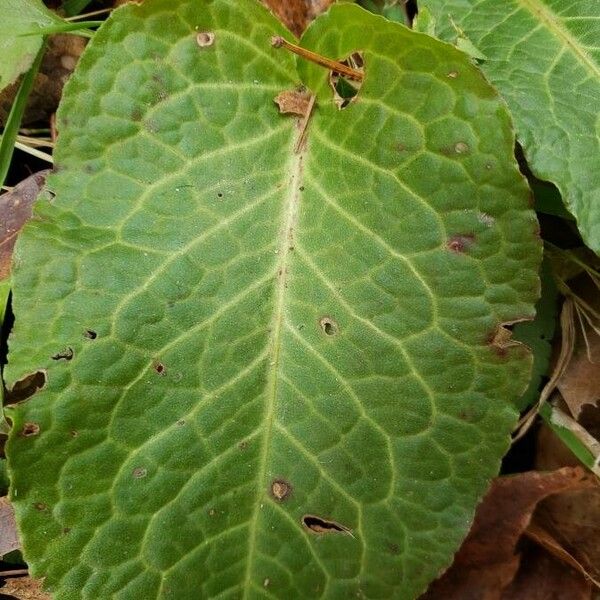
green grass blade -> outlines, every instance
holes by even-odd
[[[10,111],[0,141],[0,187],[4,184],[10,165],[19,129],[28,98],[41,63],[45,49],[43,44],[28,72],[24,76]]]

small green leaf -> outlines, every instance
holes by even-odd
[[[63,22],[57,15],[45,7],[41,0],[0,0],[0,57],[0,90],[11,84],[31,67],[43,41],[42,34],[35,36],[22,36],[23,33],[27,33],[38,28],[43,28]]]
[[[116,10],[92,39],[65,91],[58,117],[57,170],[47,182],[54,201],[39,200],[35,214],[18,239],[13,273],[15,322],[7,372],[9,386],[35,373],[46,384],[32,397],[9,408],[13,428],[8,445],[11,491],[28,564],[60,600],[83,598],[279,598],[283,599],[414,598],[452,559],[491,477],[496,474],[517,417],[516,403],[528,380],[532,360],[525,347],[505,342],[502,324],[533,317],[541,249],[527,188],[514,159],[514,135],[505,105],[467,57],[455,48],[348,4],[335,5],[311,25],[301,42],[305,48],[339,61],[361,51],[366,77],[356,97],[338,111],[327,71],[270,44],[287,31],[256,1],[148,0]],[[295,118],[279,113],[273,98],[302,85],[317,97],[303,138]]]
[[[435,36],[435,19],[429,10],[424,6],[418,13],[413,21],[413,29],[418,32],[424,33],[431,36]]]
[[[437,33],[444,39],[452,41],[456,38],[456,27],[460,28],[487,58],[480,68],[502,94],[511,110],[517,129],[517,137],[523,148],[529,164],[537,178],[555,183],[567,206],[576,218],[583,239],[590,248],[600,254],[600,98],[600,3],[596,0],[468,0],[420,0],[419,5],[429,8],[436,17]]]

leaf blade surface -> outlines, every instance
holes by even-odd
[[[553,182],[559,189],[567,206],[576,218],[583,239],[597,254],[600,250],[599,180],[600,164],[600,53],[600,12],[594,0],[512,0],[506,4],[485,0],[426,0],[425,4],[436,15],[438,32],[444,40],[457,39],[457,27],[488,57],[480,67],[505,98],[514,118],[519,142],[523,145],[528,162],[538,178]]]
[[[11,346],[10,383],[39,368],[47,372],[46,387],[10,412],[15,425],[10,444],[13,498],[31,567],[62,597],[189,598],[223,595],[344,598],[350,594],[415,596],[450,559],[506,446],[517,413],[511,405],[526,384],[530,360],[523,348],[495,343],[498,324],[533,315],[540,249],[525,187],[513,159],[511,122],[495,94],[459,51],[349,6],[336,7],[313,24],[303,40],[307,47],[339,59],[360,48],[365,54],[367,76],[356,102],[338,112],[324,72],[310,69],[270,45],[271,35],[285,33],[270,15],[252,2],[180,3],[176,11],[166,0],[121,8],[96,35],[69,86],[62,108],[56,172],[48,185],[57,196],[52,205],[41,203],[18,244],[14,274],[17,323]],[[299,134],[293,118],[278,114],[273,97],[302,81],[318,95],[302,153],[293,151]],[[44,475],[31,478],[27,468],[44,453]],[[214,33],[213,44],[198,46],[197,35]],[[42,322],[52,334],[38,339]],[[479,133],[494,123],[489,139]]]

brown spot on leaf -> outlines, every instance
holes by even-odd
[[[159,362],[158,362],[153,365],[154,370],[157,374],[162,376],[166,375],[166,368],[163,363]]]
[[[286,481],[281,479],[277,479],[272,482],[271,487],[271,491],[273,498],[280,502],[286,500],[290,495],[292,490],[292,486]]]
[[[456,79],[457,78],[459,74],[458,71],[449,71],[451,72],[447,73],[447,77],[452,79]]]
[[[390,554],[397,555],[401,554],[400,553],[400,548],[399,544],[391,542],[387,543],[387,548]]]
[[[24,437],[31,437],[36,436],[40,433],[40,428],[39,424],[31,422],[27,422],[29,423],[25,423],[21,431],[21,435]]]
[[[456,143],[454,147],[454,151],[458,154],[465,154],[469,152],[469,145],[464,142],[460,141]]]
[[[147,469],[143,467],[137,467],[133,470],[132,474],[134,478],[139,479],[146,477],[147,473]]]
[[[303,525],[312,532],[318,534],[339,533],[343,533],[348,535],[352,535],[351,530],[337,522],[312,515],[305,515],[302,519]]]
[[[447,248],[451,251],[456,253],[460,253],[464,252],[470,248],[474,242],[475,238],[474,234],[458,234],[460,235],[455,235],[450,238],[447,243]]]
[[[39,511],[45,511],[49,508],[48,507],[45,503],[42,502],[38,502],[34,504],[34,508]]]
[[[97,332],[93,330],[89,329],[86,329],[83,336],[91,340],[95,340],[97,337]]]
[[[208,32],[204,31],[206,32],[201,32],[197,33],[196,37],[196,41],[199,47],[203,48],[207,47],[212,46],[215,40],[215,34],[212,32]]]

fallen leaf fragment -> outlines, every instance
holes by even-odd
[[[540,501],[551,495],[571,490],[579,490],[595,485],[582,468],[565,467],[552,472],[544,473],[534,471],[495,479],[478,509],[470,532],[455,557],[453,564],[446,573],[432,584],[420,600],[467,600],[471,599],[486,600],[503,600],[503,592],[510,584],[519,569],[520,561],[517,544],[531,520],[533,512]]]
[[[29,577],[9,578],[0,590],[0,593],[21,600],[52,600],[51,596],[42,590],[42,583],[38,580],[33,579]]]
[[[280,93],[274,98],[274,102],[278,105],[279,112],[283,114],[292,114],[303,117],[306,115],[309,105],[311,96],[308,91],[300,89],[301,90],[287,90]]]
[[[20,543],[16,527],[14,512],[12,506],[6,497],[0,497],[0,557],[20,548]]]
[[[44,184],[46,176],[49,171],[45,170],[34,174],[22,181],[9,192],[0,195],[0,281],[9,275],[13,248],[19,231],[32,215],[32,206]]]
[[[283,24],[298,37],[301,35],[311,21],[315,19],[321,13],[326,11],[335,0],[263,0],[266,5]]]
[[[592,405],[597,406],[600,399],[600,336],[590,329],[587,333],[587,348],[585,343],[578,343],[574,353],[568,365],[559,380],[557,386],[574,417],[578,419],[584,405]]]
[[[538,546],[532,545],[522,553],[520,570],[512,583],[501,595],[501,600],[592,600],[592,587],[578,572],[552,556]]]
[[[22,124],[24,125],[48,119],[56,110],[61,97],[64,85],[73,71],[86,44],[85,38],[71,34],[60,34],[48,36],[47,47],[39,72],[36,77],[33,89],[29,96]],[[4,125],[20,84],[18,81],[0,92],[0,123]]]

